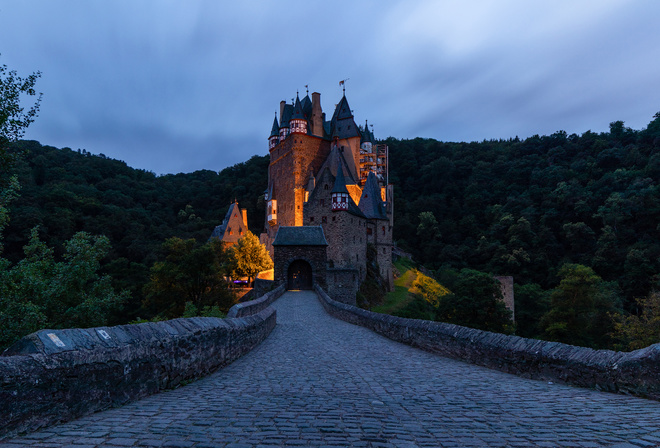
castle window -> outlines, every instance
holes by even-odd
[[[386,254],[386,248],[383,248],[383,254]]]
[[[382,234],[385,235],[386,231],[385,226],[382,226]]]
[[[239,228],[239,235],[242,235],[243,233],[243,232],[242,228]]]
[[[372,228],[367,228],[367,235],[372,235]]]
[[[333,223],[335,220],[336,222],[336,218],[334,215],[332,218]]]
[[[325,190],[328,190],[329,189],[329,185],[327,184],[325,184],[324,187]]]
[[[298,205],[297,207],[298,211],[300,209],[300,205]]]
[[[314,222],[314,217],[310,217],[309,221],[310,219],[310,223],[313,222]]]
[[[324,207],[325,203],[324,199],[320,199],[319,203],[322,207],[323,205]]]
[[[328,217],[324,216],[322,218],[322,223],[327,223],[327,218]]]

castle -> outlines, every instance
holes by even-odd
[[[377,145],[367,123],[362,128],[357,125],[344,93],[329,121],[323,113],[319,93],[312,93],[311,101],[308,94],[301,100],[297,94],[294,104],[280,103],[279,120],[276,114],[268,141],[270,160],[267,189],[265,195],[267,206],[264,232],[259,236],[275,261],[275,280],[286,282],[290,289],[309,287],[316,281],[347,301],[354,303],[357,286],[364,280],[367,270],[367,244],[373,244],[380,273],[390,290],[393,286],[392,265],[393,189],[388,183],[388,151],[386,145]]]

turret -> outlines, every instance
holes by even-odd
[[[349,193],[346,187],[345,180],[341,163],[339,163],[336,177],[334,186],[331,192],[332,200],[332,211],[348,210],[349,206]]]
[[[279,142],[283,141],[289,135],[290,131],[289,122],[291,118],[293,111],[293,106],[285,103],[283,100],[280,104],[280,108],[281,112],[280,116],[279,133]]]
[[[373,137],[370,131],[369,132],[368,122],[365,120],[364,132],[362,133],[361,142],[361,149],[362,149],[366,152],[367,152],[371,153],[372,151]]]
[[[297,94],[293,112],[293,114],[289,122],[290,130],[291,133],[298,133],[307,134],[307,121],[304,115],[301,103]]]
[[[268,140],[269,142],[269,149],[271,149],[275,147],[279,142],[279,125],[277,119],[277,115],[275,115],[275,116],[272,128],[271,133]]]

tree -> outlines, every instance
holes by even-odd
[[[506,307],[503,300],[500,284],[492,275],[474,270],[468,269],[462,269],[451,286],[452,293],[442,296],[438,308],[436,320],[493,332],[511,333],[513,329],[511,318],[511,313]]]
[[[65,245],[64,261],[56,261],[53,250],[39,239],[38,229],[34,228],[31,234],[30,243],[24,248],[25,258],[12,267],[7,260],[0,259],[0,346],[5,346],[17,339],[44,326],[54,328],[89,327],[105,325],[111,313],[117,310],[129,296],[128,292],[115,293],[109,276],[99,276],[100,259],[106,256],[110,246],[107,238],[103,236],[95,237],[83,232],[76,233]]]
[[[190,302],[197,310],[201,310],[208,306],[217,306],[225,312],[234,304],[234,297],[229,288],[225,278],[229,271],[230,256],[218,240],[212,240],[204,244],[200,244],[194,239],[184,240],[180,238],[174,237],[166,240],[162,246],[166,254],[165,261],[155,262],[150,271],[150,279],[144,288],[145,296],[144,308],[152,314],[167,318],[174,318],[182,316],[186,306],[186,302]]]
[[[9,217],[7,207],[10,201],[16,197],[19,187],[17,178],[12,172],[16,157],[7,152],[7,144],[16,141],[21,138],[29,125],[34,121],[39,109],[41,98],[40,94],[33,105],[26,111],[22,103],[22,96],[37,96],[34,86],[41,75],[38,71],[25,78],[20,78],[14,70],[8,70],[7,65],[0,65],[0,252],[2,252],[2,233],[8,223]]]
[[[656,343],[660,342],[660,292],[654,291],[644,298],[637,299],[637,303],[638,307],[641,311],[639,315],[633,314],[628,316],[618,315],[614,324],[615,330],[614,337],[623,343],[625,348],[632,350],[643,348]]]
[[[530,338],[535,337],[539,337],[542,332],[540,325],[540,321],[543,315],[549,310],[550,304],[550,292],[542,289],[538,284],[533,283],[531,284],[521,285],[515,284],[514,288],[516,323],[516,334],[520,336]]]
[[[551,309],[542,317],[541,324],[546,339],[570,344],[596,348],[606,347],[609,341],[609,334],[613,329],[612,314],[618,313],[620,306],[618,297],[615,291],[615,286],[602,280],[590,267],[577,264],[566,264],[559,270],[560,282],[551,295]]]
[[[231,269],[234,275],[241,277],[247,277],[250,284],[259,272],[265,271],[273,268],[273,262],[265,247],[253,233],[249,231],[231,248]]]

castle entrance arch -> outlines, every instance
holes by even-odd
[[[308,290],[312,289],[313,285],[312,267],[306,260],[297,259],[290,264],[288,269],[287,284],[287,290]]]

